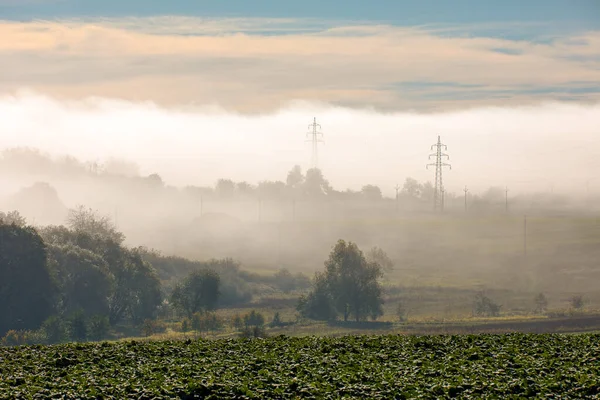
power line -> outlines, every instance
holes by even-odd
[[[324,143],[324,141],[318,137],[323,137],[323,133],[319,131],[322,128],[321,125],[317,124],[316,118],[315,116],[313,123],[308,126],[309,130],[311,131],[306,134],[310,137],[309,141],[313,144],[312,145],[311,167],[317,170],[318,166],[318,143]]]
[[[432,164],[427,164],[426,166],[427,170],[430,166],[436,166],[435,178],[434,199],[434,209],[435,211],[439,210],[443,212],[444,203],[444,190],[442,173],[443,167],[449,167],[451,170],[451,165],[443,162],[443,157],[446,157],[449,161],[449,156],[442,152],[442,148],[447,151],[447,146],[441,143],[441,139],[439,135],[437,143],[431,146],[431,150],[436,149],[436,153],[429,155],[429,160],[430,158],[436,156],[436,162]]]

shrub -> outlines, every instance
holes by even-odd
[[[110,329],[110,325],[108,317],[103,315],[99,315],[91,318],[89,322],[88,331],[90,339],[98,341],[98,340],[102,340],[106,338]]]
[[[276,312],[270,324],[271,327],[280,327],[285,326],[285,325],[281,319],[280,314],[279,312]]]
[[[142,332],[146,337],[151,336],[155,334],[162,333],[166,332],[167,328],[166,324],[162,320],[157,320],[145,319],[142,325]]]
[[[63,319],[57,316],[50,316],[42,325],[42,329],[45,333],[48,343],[51,344],[62,343],[66,341],[68,337],[67,327]]]

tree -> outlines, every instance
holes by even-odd
[[[121,244],[125,238],[123,234],[117,231],[114,225],[107,216],[101,216],[95,211],[90,208],[86,208],[81,205],[73,209],[68,210],[67,225],[75,232],[85,233],[94,238],[113,241],[116,243]]]
[[[87,340],[88,334],[88,329],[85,315],[82,310],[78,310],[70,315],[68,318],[68,327],[70,339],[76,341],[83,341]]]
[[[241,182],[237,183],[236,187],[236,191],[241,194],[244,195],[248,195],[246,196],[253,194],[254,190],[255,190],[254,186],[244,181],[245,182]]]
[[[313,290],[306,295],[302,295],[299,300],[298,304],[296,308],[301,317],[324,321],[333,320],[337,317],[337,312],[335,308],[331,291],[324,273],[316,273],[313,283]]]
[[[160,281],[153,267],[142,259],[138,251],[132,251],[119,247],[110,249],[115,254],[106,254],[105,258],[110,266],[110,270],[114,277],[114,288],[109,299],[109,318],[112,325],[113,325],[128,317],[135,323],[140,323],[146,319],[154,319],[159,306],[162,302],[162,294]]]
[[[265,323],[265,319],[264,315],[259,312],[253,310],[249,313],[244,315],[243,318],[244,325],[246,328],[251,327],[263,327]]]
[[[494,302],[482,292],[478,292],[476,296],[473,311],[474,315],[479,316],[490,317],[494,317],[499,315],[501,306]]]
[[[161,188],[165,185],[162,179],[159,174],[154,173],[154,174],[149,175],[146,179],[150,186],[154,187]]]
[[[55,245],[49,245],[49,258],[54,270],[57,271],[57,276],[60,283],[61,301],[60,305],[63,312],[68,313],[80,310],[89,315],[108,315],[109,309],[108,301],[112,291],[113,277],[107,264],[102,257],[90,251],[71,244],[61,246]]]
[[[394,265],[393,261],[392,261],[384,250],[374,245],[368,252],[366,256],[368,261],[372,263],[376,263],[379,264],[384,272],[389,272],[393,271]]]
[[[218,301],[220,292],[219,290],[220,278],[218,274],[212,270],[197,270],[192,272],[181,282],[174,287],[171,297],[171,302],[176,310],[190,318],[196,313],[202,311],[211,311],[216,308]]]
[[[324,177],[320,169],[314,168],[307,170],[305,180],[303,186],[305,194],[311,197],[321,197],[327,194],[332,191],[328,181]]]
[[[68,327],[64,320],[58,316],[51,316],[43,322],[42,326],[42,330],[45,332],[48,343],[52,344],[61,343],[68,339]]]
[[[401,192],[411,197],[416,199],[420,198],[423,188],[421,184],[416,180],[412,178],[408,177],[406,179]]]
[[[300,187],[304,181],[304,176],[303,176],[301,167],[299,165],[295,165],[289,172],[287,176],[286,182],[287,186],[293,189]]]
[[[383,302],[381,285],[378,280],[382,275],[381,267],[378,263],[367,261],[363,253],[356,244],[340,240],[334,247],[325,264],[325,273],[316,275],[313,291],[305,298],[301,299],[306,309],[305,315],[317,314],[323,317],[331,313],[332,307],[337,314],[341,314],[345,322],[352,316],[358,322],[370,317],[374,319],[383,314],[382,306]]]
[[[288,293],[294,290],[300,289],[304,289],[310,287],[310,280],[305,274],[299,273],[293,275],[288,269],[284,268],[276,272],[274,276],[274,283],[276,287],[284,293]]]
[[[233,196],[235,191],[235,184],[232,180],[228,179],[219,179],[216,184],[215,189],[217,195],[223,198],[229,198]]]
[[[361,192],[362,196],[366,199],[370,201],[382,200],[382,194],[381,190],[378,186],[372,185],[366,185],[362,187]]]
[[[570,303],[571,307],[575,310],[579,310],[583,308],[584,306],[584,300],[582,295],[575,295],[570,298]]]
[[[110,323],[108,317],[104,315],[97,315],[89,319],[89,323],[88,330],[90,339],[98,341],[104,339],[107,335],[109,331],[110,327]]]
[[[248,338],[254,337],[255,338],[262,337],[266,336],[264,327],[265,323],[264,315],[253,310],[251,312],[243,316],[244,327],[241,333],[241,337]]]
[[[542,293],[537,294],[534,299],[535,308],[534,312],[539,314],[543,314],[547,309],[548,305],[548,302],[545,295]]]
[[[24,227],[26,224],[26,220],[23,216],[22,217],[18,211],[13,211],[6,213],[0,211],[0,224],[4,224],[9,225],[13,224],[19,227]]]
[[[10,329],[21,330],[36,329],[52,314],[57,288],[47,263],[47,249],[40,236],[32,227],[20,227],[14,224],[8,225],[0,224],[0,338]]]

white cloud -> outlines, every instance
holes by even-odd
[[[356,107],[372,106],[384,110],[444,110],[487,105],[520,105],[564,98],[584,102],[600,101],[599,89],[568,93],[574,82],[600,82],[600,32],[583,32],[543,42],[460,35],[446,27],[399,27],[380,25],[333,24],[327,21],[307,20],[231,19],[217,20],[181,17],[155,17],[34,22],[26,23],[0,22],[0,50],[3,62],[3,75],[0,79],[0,92],[13,92],[27,86],[58,97],[83,98],[91,95],[121,98],[134,101],[149,100],[165,105],[217,103],[232,110],[270,112],[293,100],[302,99]],[[396,86],[400,82],[449,82],[464,85],[453,87],[415,87],[410,92]],[[553,92],[532,90],[546,87],[559,88]]]
[[[529,189],[546,189],[553,184],[555,191],[584,190],[585,183],[600,167],[597,151],[600,106],[552,103],[528,107],[487,107],[453,112],[424,114],[410,113],[381,113],[365,110],[354,110],[304,102],[290,105],[271,114],[252,116],[229,113],[217,107],[165,108],[149,103],[135,103],[93,97],[84,101],[61,101],[29,92],[23,92],[16,96],[0,97],[0,119],[3,123],[0,147],[32,146],[57,155],[67,153],[88,160],[118,157],[138,162],[147,174],[157,172],[170,184],[212,184],[220,176],[254,182],[264,179],[285,179],[286,172],[295,164],[307,165],[310,159],[310,146],[304,142],[306,129],[314,115],[323,126],[325,145],[320,148],[323,171],[336,188],[356,188],[367,183],[378,183],[387,194],[391,194],[393,186],[409,176],[422,180],[433,179],[432,171],[425,170],[429,148],[440,134],[447,145],[453,167],[446,175],[447,188],[458,193],[465,184],[475,191],[494,185],[508,185],[514,194]]]

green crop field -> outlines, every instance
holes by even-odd
[[[403,398],[600,398],[600,335],[540,335],[509,334],[503,335],[447,336],[349,336],[339,338],[315,337],[293,338],[280,336],[267,339],[239,340],[100,343],[0,348],[0,398],[133,398],[137,399],[168,398],[238,398],[242,399],[263,398],[361,398],[380,399]]]

